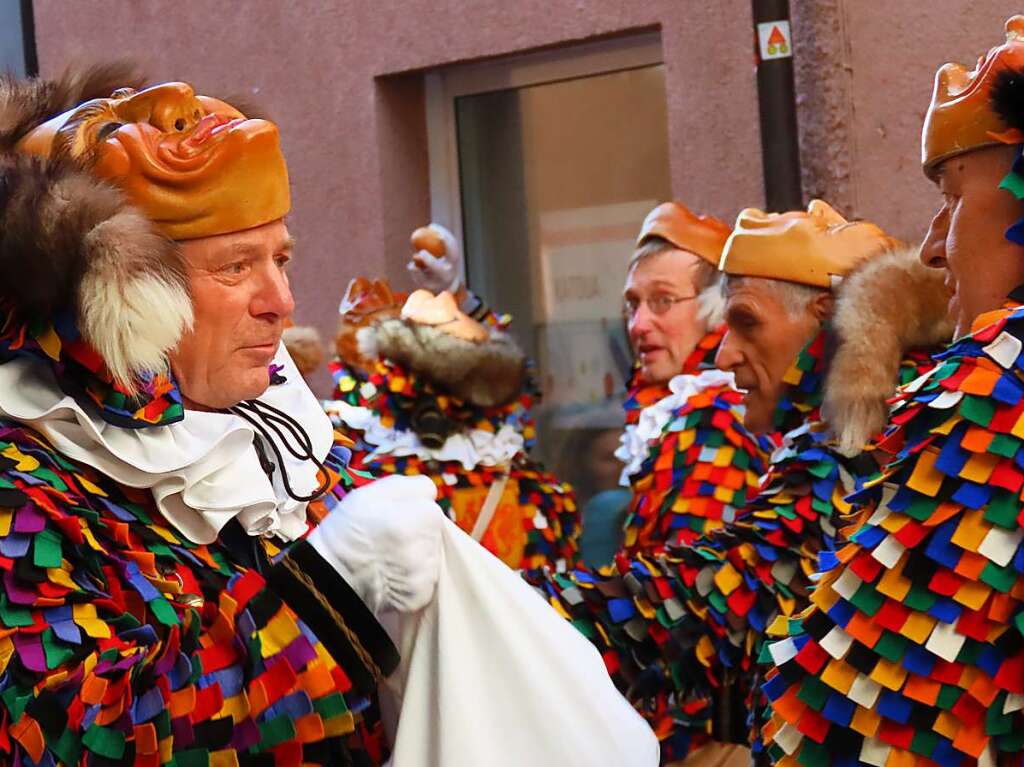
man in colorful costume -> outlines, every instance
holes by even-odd
[[[774,713],[766,734],[773,741],[771,754],[779,765],[1018,765],[1024,757],[1024,533],[1021,526],[1021,416],[1024,406],[1021,366],[1024,266],[1020,219],[1024,213],[1021,147],[1024,142],[1024,16],[1008,20],[1006,43],[990,50],[972,71],[952,63],[939,68],[921,142],[924,171],[939,187],[944,199],[922,248],[922,261],[945,272],[959,340],[935,358],[935,368],[902,389],[878,453],[887,459],[878,475],[850,499],[858,513],[847,543],[824,565],[810,608],[771,629],[781,639],[767,648],[776,670],[763,686]]]
[[[531,409],[536,392],[524,353],[506,332],[508,318],[498,318],[452,277],[451,260],[458,260],[457,245],[446,229],[433,225],[413,232],[410,270],[420,283],[433,287],[447,286],[436,295],[422,288],[407,298],[393,293],[385,281],[353,280],[342,302],[336,360],[329,366],[336,383],[334,401],[325,404],[338,426],[359,439],[355,465],[375,474],[428,475],[437,486],[440,505],[459,526],[512,568],[549,566],[561,570],[575,562],[580,523],[572,489],[527,456],[535,438]],[[466,314],[458,304],[469,305],[482,322]]]
[[[430,693],[456,691],[417,650],[441,662],[449,648],[464,662],[465,649],[404,628],[394,634],[411,653],[402,662],[376,617],[388,614],[404,624],[446,626],[453,571],[473,558],[438,511],[431,482],[394,477],[369,484],[346,468],[350,448],[339,438],[280,344],[282,325],[294,307],[284,269],[293,249],[283,218],[290,208],[288,178],[275,127],[176,82],[136,91],[122,67],[67,74],[60,82],[0,82],[2,174],[0,265],[0,569],[0,752],[13,764],[379,764],[387,754],[374,701],[384,678],[400,701],[394,760],[404,765],[441,764],[450,752],[480,754],[441,734],[420,732]],[[631,711],[599,687],[583,728],[598,739]],[[628,721],[603,747],[627,755],[626,741],[651,761],[643,730]],[[550,644],[578,654],[580,649],[534,613],[533,622]],[[491,704],[477,707],[506,725],[510,713]],[[575,691],[592,660],[583,657],[577,677],[560,685]],[[532,594],[506,596],[529,613]]]
[[[675,201],[655,207],[644,220],[628,270],[624,294],[629,337],[639,362],[625,402],[626,428],[617,456],[626,464],[621,480],[633,490],[625,526],[624,553],[657,554],[667,546],[688,544],[703,534],[731,522],[756,491],[758,478],[764,469],[763,448],[743,427],[740,394],[732,385],[731,375],[715,369],[713,361],[722,337],[722,298],[716,268],[729,233],[728,225],[710,216],[697,216]]]
[[[616,572],[594,576],[580,571],[546,580],[546,592],[601,649],[621,688],[644,703],[662,740],[663,760],[690,756],[694,764],[713,757],[708,749],[697,749],[709,740],[745,743],[750,739],[747,715],[759,670],[756,663],[766,624],[777,614],[791,614],[805,603],[818,552],[832,550],[845,492],[851,489],[856,466],[842,457],[838,447],[860,446],[884,422],[885,400],[915,362],[901,363],[902,349],[934,342],[943,330],[918,323],[918,315],[943,316],[946,306],[930,297],[936,281],[916,261],[916,253],[897,252],[876,258],[891,242],[872,224],[850,224],[826,205],[815,200],[807,213],[767,214],[752,209],[742,212],[720,262],[726,274],[726,317],[729,328],[716,358],[721,368],[734,373],[744,395],[748,427],[760,432],[786,431],[782,446],[773,454],[761,491],[731,524],[684,546],[671,546],[660,556],[619,557]],[[895,285],[904,291],[903,303],[890,305],[873,301],[880,285]],[[834,421],[830,428],[820,421],[823,397]],[[864,338],[885,338],[884,355]]]

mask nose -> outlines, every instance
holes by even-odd
[[[170,82],[148,88],[133,95],[117,109],[126,122],[138,122],[149,123],[164,133],[185,132],[191,130],[203,116],[203,109],[191,86],[180,82]]]

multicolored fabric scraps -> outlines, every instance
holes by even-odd
[[[689,545],[700,537],[735,520],[738,512],[757,491],[759,476],[764,472],[764,453],[773,446],[747,432],[742,425],[741,394],[729,385],[719,384],[705,388],[673,406],[659,437],[648,440],[646,457],[638,469],[627,478],[633,493],[625,526],[625,550],[627,554],[638,553],[655,554],[670,546]],[[670,400],[671,393],[667,385],[643,385],[635,378],[625,405],[627,431],[638,424],[644,411]],[[687,360],[681,375],[695,375],[713,368],[714,357],[724,332],[724,327],[705,336]]]
[[[935,357],[937,366],[904,388],[879,451],[892,459],[849,500],[860,510],[846,546],[821,560],[822,574],[805,612],[777,620],[769,632],[779,640],[767,645],[763,660],[775,666],[763,686],[774,713],[764,732],[776,764],[892,767],[914,765],[1019,764],[1024,754],[1024,535],[1021,492],[1024,487],[1024,356],[1024,296],[1016,291],[1006,309],[978,317],[972,334]]]
[[[774,453],[758,494],[731,525],[683,545],[669,545],[654,557],[646,552],[621,552],[614,567],[596,574],[580,570],[557,576],[535,572],[526,575],[602,652],[616,683],[645,713],[661,739],[664,761],[681,758],[711,739],[748,743],[760,752],[759,728],[765,718],[764,701],[757,697],[758,682],[766,669],[757,663],[767,626],[779,615],[792,616],[806,605],[819,555],[833,552],[842,517],[850,508],[843,495],[855,489],[857,475],[870,474],[877,464],[863,459],[845,459],[832,450],[818,411],[827,364],[825,353],[827,331],[823,331],[804,348],[785,378],[790,388],[783,400],[789,423],[799,414],[806,422],[788,433]],[[903,363],[901,379],[930,364],[926,355],[914,354]]]
[[[310,628],[329,607],[326,602],[302,614],[315,616],[304,621],[268,582],[281,583],[291,555],[286,553],[274,565],[255,541],[238,530],[241,544],[196,545],[183,538],[160,517],[149,493],[118,486],[92,470],[64,459],[36,434],[19,425],[0,421],[0,635],[0,761],[20,765],[92,764],[179,765],[296,764],[379,764],[384,759],[381,730],[372,700],[376,673],[398,659],[367,650],[349,635],[331,644],[327,636],[345,630],[337,621],[324,632]],[[345,470],[346,446],[339,445],[327,461],[335,489],[312,513],[322,517],[357,479]],[[333,593],[334,609],[352,616]]]
[[[19,357],[27,357],[41,360],[48,365],[61,389],[69,396],[94,403],[105,421],[121,428],[138,428],[177,422],[184,417],[181,395],[174,381],[166,375],[150,375],[138,382],[138,392],[130,392],[113,380],[102,359],[94,349],[82,339],[71,313],[62,311],[53,321],[24,321],[0,305],[0,364]]]
[[[478,407],[437,391],[429,382],[390,361],[382,359],[368,376],[335,360],[330,367],[336,383],[335,399],[373,412],[384,425],[398,431],[412,431],[415,414],[425,406],[434,406],[461,431],[479,430],[495,434],[509,426],[524,437],[524,448],[506,465],[467,467],[458,461],[432,460],[415,455],[372,455],[377,445],[367,443],[363,434],[342,423],[336,424],[358,440],[353,466],[377,474],[428,475],[438,488],[438,503],[461,528],[471,533],[485,506],[490,489],[504,479],[505,484],[492,519],[479,542],[513,568],[550,566],[559,570],[576,563],[580,518],[572,488],[528,458],[525,451],[535,442],[535,427],[530,410],[536,393],[532,382],[518,399],[504,406],[488,408]]]

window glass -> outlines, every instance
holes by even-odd
[[[23,17],[23,11],[30,11],[29,4],[18,0],[6,0],[0,3],[0,71],[9,73],[18,77],[23,77],[34,72],[28,71],[26,56],[24,24],[29,20]]]
[[[616,444],[607,432],[622,430],[621,402],[632,362],[621,311],[625,268],[643,217],[656,203],[671,198],[663,65],[657,65],[582,78],[459,97],[455,102],[461,196],[468,285],[496,310],[514,315],[512,331],[537,364],[544,402],[538,410],[540,457],[579,487],[583,499],[616,483],[618,473],[608,454]]]

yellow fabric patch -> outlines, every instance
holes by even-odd
[[[301,633],[293,617],[287,610],[281,609],[264,627],[257,632],[260,640],[264,657],[274,656],[281,652],[297,638]]]
[[[39,463],[37,459],[22,453],[12,444],[0,451],[0,455],[16,462],[15,470],[23,472],[31,472],[39,468]]]
[[[72,606],[74,622],[84,630],[88,636],[95,638],[110,638],[112,635],[109,624],[105,621],[98,618],[96,609],[94,604],[90,603],[79,603]]]
[[[726,597],[742,584],[743,578],[729,562],[725,562],[714,577],[714,583]]]
[[[912,474],[906,483],[909,488],[931,498],[935,497],[945,476],[934,467],[940,453],[930,446],[920,453]]]

